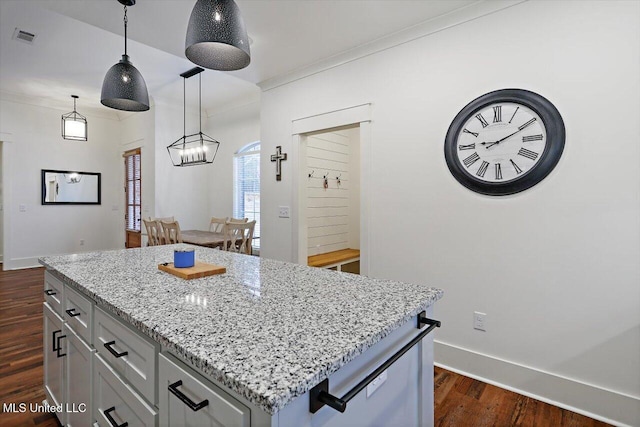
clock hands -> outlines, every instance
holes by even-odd
[[[493,142],[481,143],[483,145],[487,145],[485,148],[487,149],[494,145],[496,145],[505,140],[518,133],[523,130],[531,124],[537,120],[535,118],[522,125],[514,132],[508,135],[497,141]]]

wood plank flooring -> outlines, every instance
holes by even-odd
[[[43,385],[42,329],[43,325],[42,313],[44,272],[43,268],[2,272],[0,263],[0,403],[41,403],[44,398]],[[608,425],[574,413],[437,367],[434,372],[435,388],[435,425],[439,427],[480,426],[533,426],[599,427]],[[54,415],[46,413],[0,413],[0,426],[23,426],[58,427],[59,423]]]

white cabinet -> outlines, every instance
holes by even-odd
[[[44,374],[44,386],[46,398],[48,403],[56,406],[64,404],[64,386],[65,364],[64,348],[63,321],[61,317],[57,315],[48,303],[43,303],[43,334],[44,358],[43,362]],[[65,423],[65,413],[58,413],[57,415],[61,423]]]
[[[92,334],[93,305],[91,301],[66,285],[64,292],[64,307],[65,313],[63,317],[66,322],[70,325],[76,333],[90,345],[93,345]]]
[[[104,311],[96,307],[94,322],[94,343],[97,351],[121,377],[134,387],[151,403],[157,403],[156,371],[158,348],[157,344],[137,333]]]
[[[241,427],[250,427],[250,409],[213,384],[198,377],[200,376],[170,356],[159,354],[159,393],[160,425],[173,427],[184,426],[204,427],[208,426]]]
[[[95,417],[99,426],[104,427],[120,426],[127,422],[127,427],[152,427],[156,425],[157,413],[155,409],[149,405],[137,394],[133,388],[124,382],[97,352],[94,356],[94,395]]]
[[[80,427],[89,426],[93,422],[92,401],[92,389],[93,355],[95,351],[84,342],[67,323],[64,328],[67,343],[66,348],[66,373],[65,377],[66,391],[66,403],[65,408],[67,412],[66,424],[71,427]]]

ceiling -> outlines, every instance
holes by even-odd
[[[326,59],[477,2],[477,0],[238,0],[251,40],[251,64],[245,69],[232,72],[208,71],[202,74],[203,106],[209,113],[258,100],[260,91],[256,84],[321,62]],[[107,114],[111,111],[99,103],[102,80],[108,68],[118,61],[123,52],[123,7],[115,0],[0,0],[0,90],[5,94],[23,95],[48,101],[56,105],[62,102],[72,106],[71,93],[80,95],[79,105]],[[184,42],[188,20],[195,0],[138,0],[135,6],[128,8],[128,52],[132,61],[145,78],[150,94],[156,101],[182,103],[182,83],[179,74],[195,66],[184,57]],[[38,36],[32,45],[11,38],[16,27],[34,33]],[[188,99],[197,99],[197,85],[195,95],[186,94]]]

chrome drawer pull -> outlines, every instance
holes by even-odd
[[[114,357],[119,358],[128,355],[128,351],[125,351],[121,353],[119,353],[111,347],[115,344],[115,341],[111,341],[106,343],[105,342],[104,346]]]
[[[71,317],[81,316],[81,313],[77,313],[75,312],[76,308],[72,308],[72,309],[65,310],[67,314]]]
[[[182,385],[182,380],[181,380],[169,385],[168,390],[189,407],[194,412],[199,410],[209,405],[208,399],[203,400],[199,403],[195,403],[180,391],[176,388]]]
[[[108,409],[103,411],[103,413],[111,425],[113,427],[128,427],[128,422],[125,422],[121,424],[118,424],[113,418],[110,413],[114,411],[115,411],[115,407],[112,407]]]
[[[56,294],[56,292],[55,291],[51,289],[48,289],[44,291],[46,295],[51,296]]]

